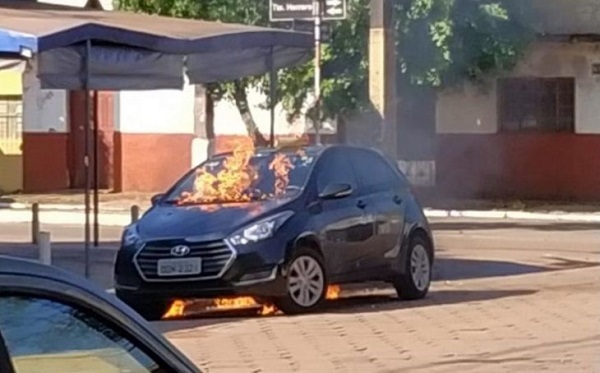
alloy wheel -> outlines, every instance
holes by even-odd
[[[423,291],[429,286],[430,278],[430,261],[428,253],[424,246],[419,244],[414,247],[411,254],[411,258],[410,267],[411,275],[414,285],[419,291]]]
[[[300,306],[308,308],[318,303],[323,293],[325,279],[322,267],[317,260],[309,256],[300,256],[294,260],[290,268],[287,280],[288,293],[294,302]]]

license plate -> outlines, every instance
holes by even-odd
[[[158,275],[165,277],[174,276],[191,275],[195,275],[200,274],[202,270],[201,263],[201,258],[180,258],[176,259],[162,259],[158,261]]]

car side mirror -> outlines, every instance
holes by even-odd
[[[151,197],[151,203],[153,206],[157,204],[164,195],[165,194],[157,194]]]
[[[327,185],[319,195],[319,198],[324,200],[331,199],[337,199],[346,197],[352,194],[353,190],[350,184],[331,184]]]

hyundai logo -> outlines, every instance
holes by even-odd
[[[191,250],[190,247],[183,245],[179,245],[174,247],[171,249],[171,255],[174,256],[181,257],[185,256],[189,254]]]

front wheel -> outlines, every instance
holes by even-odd
[[[408,249],[406,266],[403,274],[398,276],[394,282],[394,286],[398,294],[401,299],[410,300],[423,299],[427,294],[430,286],[432,274],[432,250],[431,246],[427,240],[420,236],[411,237]]]
[[[325,269],[321,255],[314,250],[305,248],[300,248],[296,252],[288,268],[286,279],[286,296],[274,300],[276,306],[286,314],[296,314],[309,312],[318,308],[325,298],[327,289],[327,281]]]

